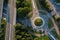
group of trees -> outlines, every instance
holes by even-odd
[[[40,37],[37,37],[29,33],[30,29],[28,27],[24,26],[20,25],[22,24],[17,23],[15,26],[15,39],[13,40],[50,40],[48,36],[45,35]]]
[[[5,33],[6,21],[5,19],[2,19],[2,22],[0,24],[1,25],[0,28],[0,40],[5,40]]]
[[[16,4],[17,12],[17,18],[20,18],[21,19],[27,16],[27,15],[32,9],[31,0],[16,0]]]
[[[25,27],[20,24],[17,23],[15,26],[15,40],[41,40],[37,38],[39,37],[34,36],[29,33],[28,34],[29,28]]]
[[[51,11],[50,6],[46,0],[38,0],[41,6],[49,12]]]

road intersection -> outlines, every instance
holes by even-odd
[[[9,9],[8,9],[8,13],[9,15],[6,17],[7,19],[6,35],[5,35],[5,40],[14,40],[14,33],[15,33],[15,29],[14,26],[16,24],[16,4],[15,4],[15,0],[10,0],[8,1],[8,7]],[[52,21],[54,25],[54,27],[58,35],[60,35],[59,30],[53,18],[51,17],[51,15],[47,14],[47,16],[45,15],[42,16],[37,8],[37,6],[36,6],[35,0],[31,0],[32,3],[32,7],[33,7],[33,15],[32,18],[30,18],[30,19],[32,26],[34,29],[33,20],[34,20],[34,18],[36,18],[36,17],[40,17],[44,19],[44,21],[48,21],[48,15],[49,15],[50,18]],[[48,25],[47,25],[49,23],[45,22],[46,25],[45,25],[45,31],[46,31],[48,36],[53,39],[56,40],[56,38],[54,37],[54,35],[49,31]],[[2,18],[3,0],[0,0],[0,4],[1,6],[0,6],[0,23]],[[56,10],[54,6],[54,5],[52,5],[50,1],[47,2],[49,3],[52,8],[51,9],[54,10],[51,13],[53,13],[57,15],[58,12]],[[48,12],[44,11],[45,12],[48,13]],[[44,27],[42,29],[44,28]],[[43,10],[42,11],[43,11]],[[52,30],[52,29],[51,30]]]
[[[34,15],[31,20],[32,22],[31,23],[34,22],[32,21],[34,19],[34,17],[36,17],[39,16],[39,12],[38,9],[36,8],[36,5],[35,2],[34,2],[35,0],[32,0],[32,6],[33,6],[33,14]],[[45,31],[47,31],[47,34],[50,35],[49,37],[53,39],[56,40],[56,38],[49,32],[48,26],[46,25]],[[55,9],[54,9],[54,12],[55,12]],[[44,18],[43,15],[42,18]],[[48,12],[46,12],[47,14]],[[41,14],[40,17],[41,17]],[[34,27],[34,26],[31,26]],[[38,13],[36,14],[36,13]],[[36,11],[37,11],[37,12]],[[38,14],[38,15],[37,15]],[[47,30],[48,29],[48,30]]]

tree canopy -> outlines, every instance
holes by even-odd
[[[17,23],[15,26],[15,40],[35,40],[37,38],[39,40],[38,37],[31,35],[28,31],[30,30],[26,28],[28,27],[26,27],[21,25],[22,24]]]
[[[17,12],[17,18],[20,18],[21,19],[27,16],[28,14],[32,9],[31,3],[30,0],[16,0],[16,4]]]
[[[1,23],[0,24],[1,25],[0,30],[0,40],[5,40],[5,32],[6,24],[6,20],[3,18]]]

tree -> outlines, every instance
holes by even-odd
[[[5,36],[5,32],[6,24],[6,18],[2,18],[1,24],[0,25],[1,25],[0,30],[0,40],[4,40]]]
[[[25,28],[24,26],[21,26],[21,24],[18,24],[18,23],[15,25],[15,38],[16,38],[16,40],[32,40],[37,37],[36,37],[30,34],[30,33],[28,33],[29,30]],[[20,29],[16,30],[17,27],[19,28],[20,27]],[[18,26],[19,26],[19,27]],[[20,26],[21,26],[21,27]],[[24,27],[24,28],[23,28]],[[17,34],[16,34],[17,33]]]
[[[16,0],[16,8],[19,9],[17,8],[22,7],[23,8],[24,7],[23,2],[25,0]]]
[[[30,11],[28,7],[23,7],[25,8],[18,8],[17,11],[17,16],[22,19],[23,18],[28,15],[28,14]]]
[[[15,25],[15,29],[17,30],[21,29],[22,25],[18,23]]]
[[[32,6],[30,1],[32,0],[16,0],[16,4],[17,12],[17,18],[24,19],[24,16],[25,18],[32,9]]]

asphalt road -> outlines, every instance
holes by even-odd
[[[31,23],[33,28],[34,28],[33,21],[35,17],[39,17],[39,13],[37,8],[36,5],[35,0],[31,0],[33,9],[33,16],[31,18]]]
[[[0,0],[0,24],[1,22],[2,17],[3,5],[3,0]]]
[[[8,3],[10,10],[10,22],[7,22],[6,33],[5,40],[14,40],[14,36],[15,30],[14,26],[16,22],[16,11],[15,0],[9,0]]]
[[[51,14],[55,14],[58,15],[58,11],[57,13],[56,9],[52,3],[48,0],[47,1],[50,5],[51,9],[53,9],[53,12],[52,10]],[[58,35],[60,35],[58,27],[53,18],[51,16],[51,19],[54,25],[54,27]]]
[[[35,17],[39,16],[39,14],[38,10],[36,6],[36,3],[34,1],[36,0],[32,0],[32,5],[33,3],[32,7],[33,5],[33,17],[31,18],[31,22],[34,22],[32,21]],[[47,26],[46,24],[45,30],[50,38],[53,38],[55,40],[55,38],[49,31]],[[33,24],[32,26],[34,27]],[[45,19],[44,18],[44,20],[45,20]]]

